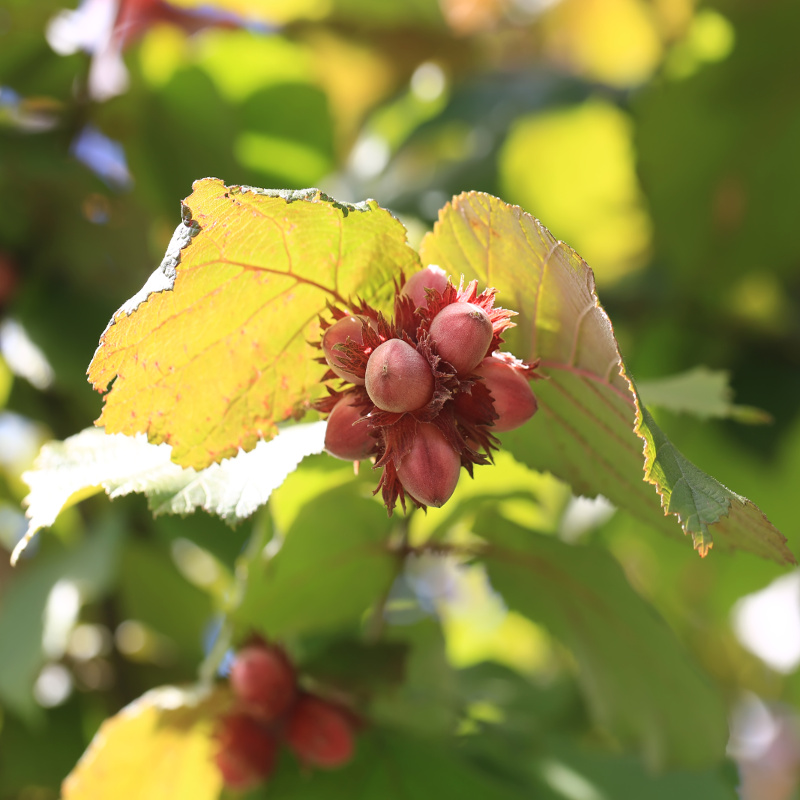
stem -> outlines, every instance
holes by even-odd
[[[214,679],[219,667],[231,645],[231,641],[233,628],[228,618],[226,616],[222,622],[216,640],[205,658],[201,664],[198,672],[198,676],[201,683],[211,683]]]
[[[250,537],[242,553],[236,561],[232,583],[222,609],[223,616],[217,637],[198,670],[200,681],[205,683],[213,680],[231,644],[233,635],[233,626],[230,616],[240,604],[245,593],[250,571],[260,558],[266,545],[275,535],[268,503],[255,518]]]
[[[390,585],[373,608],[365,625],[364,639],[369,644],[375,644],[381,639],[385,626],[385,615],[386,605],[390,595],[392,586]],[[395,576],[399,575],[400,570],[398,570]],[[394,583],[394,578],[392,584]]]
[[[373,644],[380,640],[386,625],[386,607],[393,585],[403,570],[406,557],[409,551],[409,533],[410,517],[414,509],[399,519],[396,529],[397,544],[391,545],[390,549],[396,555],[395,570],[389,585],[373,608],[365,625],[364,637],[367,643]]]
[[[392,587],[397,577],[401,574],[407,558],[412,555],[417,556],[424,554],[430,554],[439,556],[456,555],[472,557],[479,556],[483,551],[484,547],[473,545],[458,545],[446,543],[429,541],[417,546],[409,544],[409,521],[410,513],[401,519],[397,528],[397,541],[391,545],[391,551],[396,555],[396,570],[390,585],[372,609],[365,624],[364,637],[367,643],[374,644],[382,637],[386,624],[386,606],[390,596]]]

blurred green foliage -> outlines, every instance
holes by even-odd
[[[53,19],[63,9],[59,0],[7,0],[0,8],[0,384],[0,544],[9,552],[25,526],[19,508],[27,489],[20,477],[45,439],[73,434],[99,415],[100,403],[83,374],[112,311],[139,288],[161,259],[193,179],[214,175],[228,182],[292,189],[315,185],[346,202],[374,197],[421,237],[451,194],[475,188],[520,204],[588,260],[633,377],[653,379],[701,366],[730,372],[737,402],[766,410],[775,422],[756,427],[657,410],[657,421],[688,458],[760,505],[798,553],[796,485],[800,472],[800,242],[795,232],[800,96],[797,91],[799,5],[793,0],[751,3],[746,0],[564,0],[552,3],[523,0],[306,0],[302,2],[219,0],[212,7],[249,21],[189,31],[148,17],[138,37],[123,44],[128,83],[108,97],[92,84],[98,53],[53,51]],[[104,719],[155,685],[194,680],[235,582],[236,562],[254,529],[263,538],[272,524],[290,543],[269,568],[290,570],[306,550],[321,557],[326,525],[346,527],[352,513],[378,530],[356,528],[323,545],[335,550],[393,529],[369,498],[365,482],[322,457],[311,460],[276,493],[269,509],[235,530],[206,515],[152,520],[143,500],[94,498],[65,514],[14,572],[0,557],[0,799],[58,798],[59,785]],[[660,797],[733,798],[731,770],[652,775],[591,717],[576,685],[573,655],[541,628],[534,609],[498,607],[469,626],[458,622],[473,597],[492,597],[485,576],[452,563],[435,581],[429,569],[400,576],[388,595],[386,636],[409,650],[404,689],[376,700],[375,715],[387,727],[366,740],[353,769],[364,797],[423,796]],[[705,559],[622,512],[577,518],[565,488],[504,456],[495,475],[460,488],[453,505],[410,522],[410,541],[470,542],[476,510],[488,504],[511,522],[576,545],[608,549],[634,589],[660,613],[727,704],[749,691],[772,703],[800,702],[799,673],[772,669],[743,647],[731,628],[731,610],[742,597],[765,586],[783,570],[751,556],[712,554]],[[370,576],[342,619],[336,606],[321,623],[299,606],[278,610],[262,624],[292,634],[297,658],[325,651],[306,631],[319,623],[318,636],[356,636],[361,614],[392,578],[390,559],[374,567],[362,555],[346,568]],[[352,797],[352,778],[343,773],[316,776],[305,784],[305,797]],[[348,570],[309,590],[303,602],[316,603],[351,579]],[[417,764],[402,785],[386,785],[385,761]],[[282,763],[274,786],[297,792],[295,765]],[[455,748],[435,739],[457,717],[463,730]],[[212,580],[201,569],[197,549],[219,567]],[[40,351],[35,356],[20,343],[19,324]],[[264,598],[255,595],[240,608],[246,619]]]

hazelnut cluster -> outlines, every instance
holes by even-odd
[[[329,306],[332,320],[322,320],[321,361],[329,367],[322,381],[341,380],[342,389],[328,388],[328,396],[316,403],[317,410],[329,414],[325,445],[327,452],[338,458],[355,461],[374,459],[374,468],[383,470],[377,487],[391,515],[398,497],[404,509],[406,496],[419,507],[444,505],[456,488],[462,466],[471,476],[474,464],[488,464],[499,443],[494,434],[515,428],[532,418],[538,403],[529,383],[538,363],[526,363],[500,350],[502,332],[514,324],[509,320],[516,312],[494,307],[495,288],[477,292],[477,280],[457,289],[438,266],[429,266],[396,287],[393,318],[389,319],[360,300],[347,309]]]
[[[295,669],[282,649],[257,639],[237,653],[229,677],[231,688],[236,699],[235,709],[218,719],[215,732],[217,746],[215,759],[226,786],[238,790],[248,790],[264,782],[273,771],[280,746],[285,743],[303,765],[330,770],[345,764],[353,757],[356,719],[348,710],[323,698],[299,689]]]

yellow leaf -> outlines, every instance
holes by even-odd
[[[207,691],[162,687],[149,692],[103,723],[84,755],[64,782],[62,788],[63,800],[188,800],[216,800],[222,788],[221,776],[213,760],[214,746],[212,735],[214,719],[229,706],[229,696],[223,690]]]
[[[402,268],[407,275],[419,269],[419,256],[407,245],[404,226],[372,200],[355,206],[338,203],[316,191],[272,193],[245,187],[227,187],[217,179],[196,181],[193,194],[184,202],[184,219],[162,264],[142,290],[116,313],[102,338],[89,369],[89,380],[101,392],[114,382],[98,424],[109,433],[147,433],[149,441],[173,445],[172,459],[182,466],[199,469],[255,447],[257,441],[274,437],[277,423],[303,414],[310,398],[321,390],[319,381],[326,369],[314,360],[320,354],[308,342],[319,338],[318,316],[330,301],[345,307],[355,295],[385,309],[393,291],[393,281]]]

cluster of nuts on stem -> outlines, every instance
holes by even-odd
[[[323,698],[298,688],[295,669],[282,649],[258,639],[242,648],[237,654],[230,672],[230,685],[236,700],[235,708],[217,721],[215,736],[217,744],[215,759],[226,786],[236,790],[252,789],[267,779],[273,770],[280,745],[284,742],[304,766],[329,769],[342,766],[352,758],[357,720],[350,711]]]
[[[347,309],[330,308],[333,321],[322,320],[321,361],[329,367],[322,380],[340,379],[345,384],[339,391],[328,386],[328,396],[314,405],[319,411],[329,414],[325,447],[332,456],[351,461],[374,459],[374,468],[383,468],[378,486],[390,515],[398,498],[404,509],[407,496],[419,507],[444,505],[456,488],[462,466],[472,475],[473,464],[488,464],[498,444],[495,433],[511,430],[525,423],[537,411],[537,401],[528,381],[536,377],[536,363],[527,363],[499,350],[502,332],[513,325],[509,320],[516,312],[494,307],[495,289],[489,288],[478,294],[476,280],[457,289],[439,267],[429,265],[396,289],[393,319],[388,319],[360,300]]]

